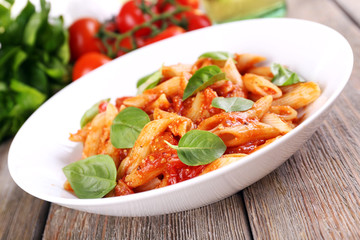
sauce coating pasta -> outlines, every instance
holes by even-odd
[[[269,144],[289,132],[298,125],[297,111],[316,100],[320,94],[320,87],[315,82],[294,82],[285,86],[276,85],[271,81],[275,77],[270,68],[266,66],[256,66],[266,59],[262,56],[247,54],[235,54],[233,58],[223,59],[201,58],[192,64],[179,64],[171,66],[163,66],[159,71],[160,77],[152,87],[133,97],[121,97],[115,100],[116,104],[101,102],[98,107],[98,113],[81,129],[76,133],[69,136],[71,141],[82,142],[84,146],[82,157],[85,158],[104,153],[112,158],[117,169],[116,186],[105,197],[126,195],[163,187],[187,180],[212,171],[236,161]],[[226,150],[223,155],[210,163],[191,166],[184,163],[179,157],[177,150],[172,147],[178,145],[181,138],[191,130],[200,130],[210,132],[218,136],[226,146]],[[140,131],[132,148],[115,148],[111,140],[112,128],[119,113],[132,106],[146,112],[150,120]],[[189,97],[184,100],[183,96],[192,78],[201,69],[208,66],[218,66],[225,77],[195,92]],[[232,98],[235,102],[244,98],[254,101],[252,107],[244,111],[225,110],[214,106],[213,102],[215,98],[228,99]],[[64,186],[66,190],[72,190],[72,185],[66,182]]]

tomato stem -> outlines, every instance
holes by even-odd
[[[151,9],[151,6],[147,6],[144,0],[142,0],[139,7],[145,14],[149,14],[151,17],[151,19],[143,23],[136,26],[130,30],[124,33],[118,33],[107,30],[104,25],[100,28],[98,33],[97,33],[96,37],[100,39],[105,47],[106,51],[105,54],[111,58],[115,58],[118,51],[122,51],[126,53],[131,51],[137,48],[137,43],[135,39],[135,33],[141,29],[146,28],[150,28],[151,30],[150,37],[154,37],[164,30],[169,25],[165,20],[167,20],[175,25],[183,27],[184,26],[183,21],[178,21],[175,17],[176,14],[190,10],[191,8],[180,5],[173,1],[167,1],[171,4],[174,5],[175,9],[171,11],[166,12],[159,14],[154,13]],[[120,42],[129,36],[131,44],[131,49],[120,47]],[[160,28],[153,23],[158,22],[159,21],[164,21]]]

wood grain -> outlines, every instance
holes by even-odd
[[[11,178],[7,166],[7,159],[8,151],[11,142],[9,141],[0,145],[0,220],[0,239],[39,239],[42,235],[49,207],[49,203],[42,201],[31,196],[19,188]]]
[[[347,38],[352,46],[355,56],[355,65],[351,79],[345,90],[336,103],[332,111],[325,122],[313,136],[299,151],[277,170],[255,184],[244,190],[244,197],[254,239],[360,239],[360,233],[360,111],[359,65],[360,55],[360,30],[334,2],[323,0],[288,0],[289,16],[311,20],[325,24],[337,30]]]
[[[44,239],[137,239],[202,239],[249,239],[251,237],[244,209],[242,198],[240,195],[235,195],[220,202],[204,207],[188,211],[160,216],[127,218],[128,217],[111,217],[92,214],[69,209],[56,205],[52,205],[46,226],[44,235]]]
[[[360,1],[356,0],[335,0],[335,1],[349,16],[353,21],[355,21],[358,26],[360,26]]]

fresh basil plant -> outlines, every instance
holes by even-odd
[[[184,135],[180,140],[177,146],[173,145],[166,141],[165,142],[172,148],[177,150],[177,153],[180,160],[187,165],[191,166],[195,166],[208,164],[212,162],[222,156],[226,150],[226,146],[220,137],[210,132],[201,130],[191,130]]]
[[[64,167],[63,171],[65,175],[76,195],[80,198],[86,199],[93,198],[100,198],[104,196],[112,190],[116,186],[116,182],[117,172],[115,164],[113,160],[110,156],[106,155],[95,155],[79,161],[70,164]]]
[[[191,96],[211,85],[218,81],[226,79],[225,72],[224,74],[218,66],[210,65],[212,66],[206,66],[201,68],[195,72],[189,80],[187,85],[184,91],[183,98],[183,100],[185,100]]]
[[[68,32],[64,25],[62,17],[53,18],[49,16],[50,4],[44,0],[40,0],[40,8],[38,11],[29,0],[19,14],[14,18],[11,13],[15,0],[4,0],[0,2],[0,121],[0,142],[14,135],[25,121],[46,99],[59,90],[71,81],[71,73],[69,65],[70,55],[68,39]]]
[[[110,137],[112,145],[117,148],[132,148],[138,137],[141,131],[144,127],[150,120],[149,116],[142,110],[138,108],[134,107],[127,107],[118,114],[113,121],[110,132]]]

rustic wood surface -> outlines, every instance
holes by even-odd
[[[288,15],[292,17],[306,19],[322,23],[334,28],[345,36],[352,46],[355,57],[354,69],[350,82],[343,93],[337,101],[325,122],[307,143],[292,157],[288,161],[275,171],[255,184],[244,190],[245,203],[253,236],[256,239],[356,239],[360,239],[360,123],[360,61],[360,30],[348,14],[360,14],[358,1],[340,0],[336,3],[328,0],[294,0],[288,2]],[[357,11],[351,11],[343,12],[342,8],[355,10],[357,6]],[[337,4],[344,4],[341,8]]]
[[[8,149],[10,148],[11,140],[0,145],[0,239],[37,239],[41,237],[43,233],[42,232],[45,225],[50,204],[47,202],[37,199],[26,193],[17,186],[10,176],[8,169],[7,162]]]
[[[11,178],[7,168],[7,154],[11,141],[3,143],[0,147],[0,239],[85,239],[260,239],[360,239],[360,103],[360,0],[288,0],[288,16],[315,21],[329,26],[337,30],[347,38],[353,49],[355,57],[354,70],[349,83],[337,101],[325,122],[312,137],[299,151],[277,170],[238,194],[217,203],[197,209],[162,216],[129,218],[104,216],[76,211],[38,200],[18,188]]]

